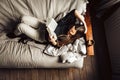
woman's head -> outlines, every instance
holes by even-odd
[[[77,19],[76,20],[75,24],[70,26],[68,30],[68,33],[66,34],[73,36],[80,35],[80,37],[82,33],[83,35],[85,31],[85,27],[83,22]]]
[[[83,36],[84,36],[85,29],[84,25],[82,21],[80,22],[81,21],[76,21],[76,23],[75,24],[70,26],[66,35],[62,35],[58,36],[58,40],[57,44],[58,42],[57,46],[59,46],[59,47],[66,44],[71,43],[72,43],[77,39]]]

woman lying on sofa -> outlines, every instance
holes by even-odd
[[[24,34],[30,38],[41,43],[49,42],[53,45],[59,47],[60,47],[66,44],[71,43],[72,43],[77,39],[84,36],[87,31],[87,27],[85,22],[84,20],[84,16],[79,13],[79,11],[78,11],[74,9],[75,10],[73,10],[70,12],[64,17],[57,22],[58,24],[53,34],[51,35],[49,35],[48,31],[46,29],[46,25],[43,23],[38,19],[34,17],[30,16],[24,16],[21,18],[21,22],[17,27],[17,28],[20,32]]]

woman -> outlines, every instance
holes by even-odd
[[[87,31],[86,22],[85,24],[84,18],[78,11],[74,9],[75,10],[73,10],[66,15],[65,17],[58,21],[58,25],[56,29],[55,28],[55,33],[57,34],[53,35],[50,36],[47,31],[44,23],[43,23],[36,18],[28,16],[23,16],[21,20],[21,23],[17,26],[19,27],[17,27],[20,32],[26,35],[34,40],[42,43],[46,42],[50,42],[55,46],[59,47],[69,43],[71,43],[76,40],[76,39],[81,37],[84,36],[84,35]],[[58,37],[56,41],[55,35],[58,35],[56,36]]]
[[[58,36],[58,40],[55,41],[54,37],[51,37],[50,39],[53,44],[58,46],[62,46],[62,45],[74,42],[75,40],[79,38],[84,36],[84,35],[87,31],[87,27],[85,21],[84,22],[84,17],[76,10],[75,9],[73,10],[66,15],[65,17],[58,21],[58,25],[55,31],[56,35]]]

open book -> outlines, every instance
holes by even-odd
[[[58,24],[57,23],[53,18],[48,18],[46,24],[48,33],[50,34],[48,35],[52,35],[51,36],[55,34],[55,32],[54,32]]]

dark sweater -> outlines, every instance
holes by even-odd
[[[74,13],[75,11],[75,9],[70,12],[64,17],[60,20],[58,21],[58,25],[56,29],[55,30],[56,35],[58,36],[62,34],[67,34],[68,31],[70,26],[74,25],[76,21],[76,18]]]

